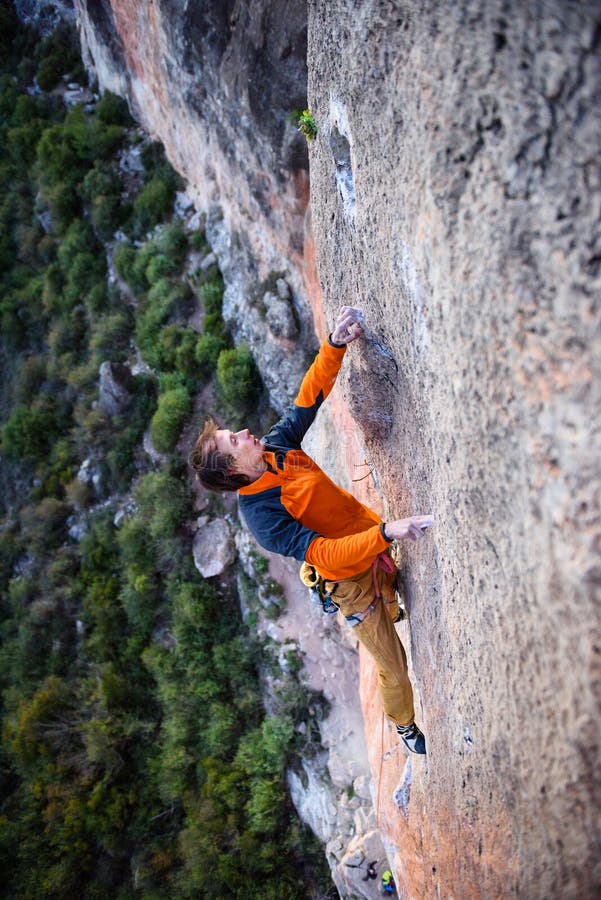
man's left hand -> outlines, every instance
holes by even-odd
[[[339,312],[335,327],[331,335],[332,342],[339,344],[348,344],[355,340],[363,333],[365,327],[363,317],[363,312],[360,308],[356,308],[348,306],[341,306]]]

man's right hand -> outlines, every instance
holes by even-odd
[[[409,540],[416,541],[420,539],[424,536],[425,530],[433,525],[433,516],[429,515],[423,516],[413,516],[405,519],[384,523],[384,529],[386,534],[389,538],[399,540]]]
[[[364,329],[363,312],[361,309],[348,306],[342,306],[339,311],[337,321],[331,336],[332,341],[337,344],[347,344],[353,341],[363,333]]]

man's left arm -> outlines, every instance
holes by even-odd
[[[369,568],[376,556],[389,546],[390,541],[385,538],[379,525],[375,524],[367,530],[339,538],[327,538],[320,536],[315,537],[308,546],[304,559],[311,565],[324,577],[334,581],[349,577]]]
[[[429,515],[420,515],[385,523],[376,524],[364,531],[332,540],[317,535],[308,545],[305,556],[305,561],[312,565],[325,577],[335,581],[352,576],[358,571],[366,570],[378,554],[387,548],[394,539],[416,541],[421,539],[427,529],[433,525],[433,517]]]

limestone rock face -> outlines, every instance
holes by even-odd
[[[403,637],[412,659],[418,718],[427,734],[429,757],[407,763],[391,728],[382,724],[372,664],[363,659],[362,684],[372,770],[381,774],[377,817],[402,897],[594,896],[596,879],[594,771],[599,762],[598,700],[592,690],[598,663],[599,513],[599,393],[601,258],[599,141],[601,134],[599,4],[480,2],[391,4],[380,0],[311,0],[309,23],[309,101],[319,132],[310,149],[311,201],[318,269],[330,312],[339,297],[363,306],[369,330],[347,353],[344,391],[390,516],[433,512],[436,527],[422,544],[407,549],[405,566],[410,624]]]
[[[226,519],[218,518],[210,520],[205,515],[198,520],[198,528],[193,541],[193,554],[196,567],[202,576],[206,578],[220,575],[234,561],[236,553],[232,532],[229,524]]]

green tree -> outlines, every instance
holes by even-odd
[[[42,397],[32,405],[19,404],[14,407],[8,420],[2,429],[2,452],[11,459],[16,460],[23,459],[35,461],[43,459],[47,454],[52,441],[60,432],[61,424],[57,417],[56,406],[50,398]]]
[[[95,113],[97,117],[102,123],[130,127],[134,122],[129,112],[127,102],[122,98],[106,90],[99,101],[96,106]]]
[[[235,348],[222,350],[219,355],[217,362],[217,378],[221,396],[236,418],[247,414],[258,399],[262,388],[260,377],[252,355],[246,345],[242,344]]]
[[[155,175],[142,189],[135,199],[133,205],[133,217],[134,233],[139,236],[143,235],[164,219],[171,212],[176,189],[170,182],[165,180],[159,175]]]
[[[185,387],[176,387],[159,397],[158,407],[151,421],[151,434],[154,445],[159,452],[166,453],[170,452],[174,449],[186,419],[190,416],[192,409],[192,401]]]

